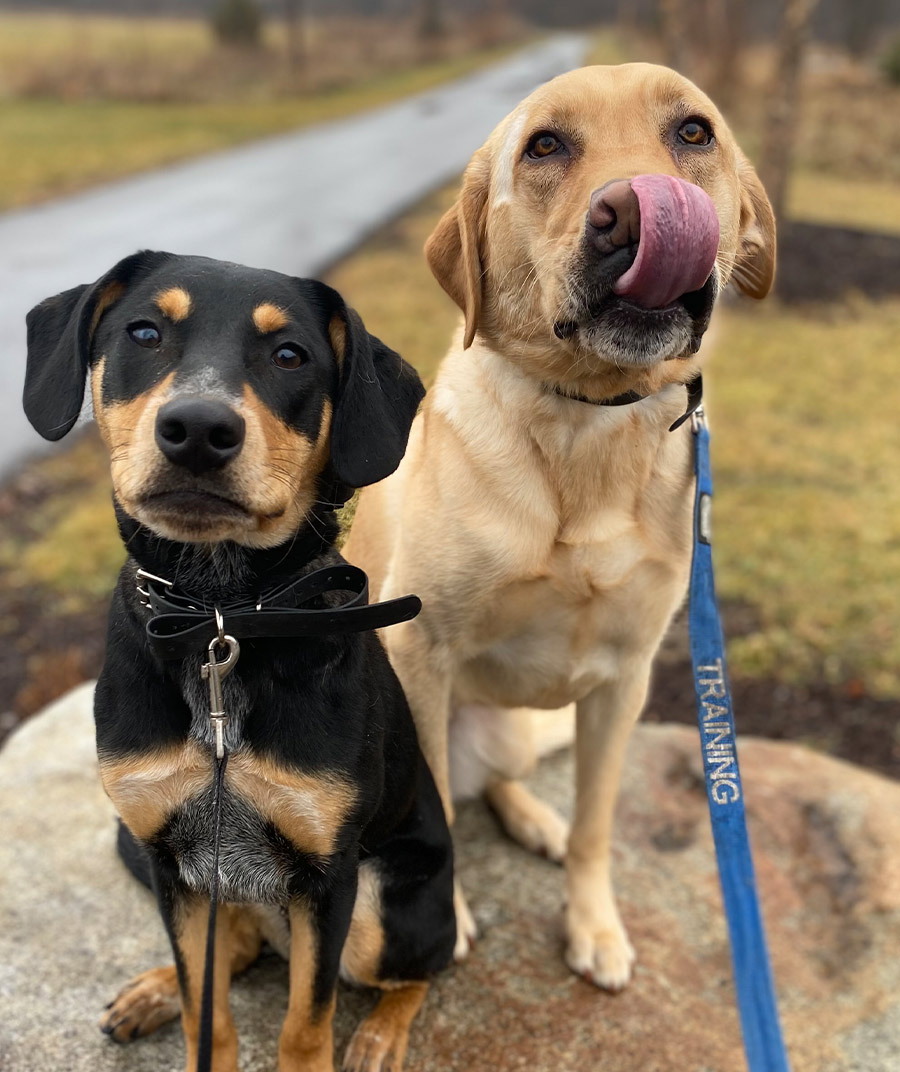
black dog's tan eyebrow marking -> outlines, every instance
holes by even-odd
[[[259,334],[264,335],[270,334],[280,330],[286,326],[289,321],[287,313],[281,307],[269,302],[263,302],[254,308],[252,315],[253,322]]]
[[[331,319],[328,326],[329,338],[339,366],[342,367],[346,349],[346,323],[340,316],[334,315]]]
[[[120,298],[125,290],[124,284],[117,282],[112,282],[105,286],[97,299],[92,317],[90,328],[90,336],[92,337],[104,312]]]
[[[174,286],[160,292],[155,297],[155,303],[162,313],[171,321],[177,323],[183,321],[190,314],[192,306],[191,297],[185,289],[179,286]]]

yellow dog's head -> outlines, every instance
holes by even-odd
[[[718,293],[730,279],[745,293],[761,299],[772,286],[775,260],[775,222],[765,191],[716,107],[698,88],[673,70],[648,64],[582,68],[548,82],[523,101],[497,128],[469,164],[458,201],[443,217],[425,247],[435,277],[465,312],[465,346],[477,335],[544,380],[603,391],[622,378],[654,390],[667,381],[691,379],[690,360],[699,347]]]

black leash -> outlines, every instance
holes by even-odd
[[[213,815],[213,872],[210,893],[210,898],[198,1040],[197,1063],[197,1072],[207,1072],[211,1067],[213,1051],[213,1027],[215,947],[219,881],[219,861],[224,773],[229,758],[226,750],[221,758],[216,757],[215,761]]]
[[[224,735],[227,718],[221,682],[237,663],[240,653],[240,640],[309,637],[364,632],[414,619],[421,609],[421,601],[413,595],[369,605],[367,576],[361,569],[348,565],[326,567],[260,594],[255,600],[245,599],[217,605],[179,590],[172,582],[141,569],[137,569],[138,590],[144,604],[154,612],[145,629],[152,652],[165,661],[179,659],[206,650],[209,659],[200,670],[210,689],[210,719],[214,731],[213,860],[199,1028],[196,1072],[210,1072],[212,1066],[216,921],[219,896],[219,867],[225,770],[229,759]],[[336,607],[306,608],[303,603],[334,592],[350,595]]]

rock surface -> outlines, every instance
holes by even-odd
[[[480,803],[461,808],[457,833],[459,869],[483,935],[467,963],[452,969],[436,984],[414,1029],[407,1067],[411,1072],[580,1072],[601,1067],[616,1072],[739,1072],[744,1069],[696,736],[686,727],[646,725],[634,734],[619,812],[615,856],[621,907],[640,957],[632,986],[618,997],[601,994],[570,974],[562,964],[562,872],[509,843]],[[129,877],[115,856],[113,812],[97,781],[88,685],[70,694],[13,735],[0,757],[0,1066],[6,1072],[162,1072],[184,1068],[178,1025],[124,1048],[111,1043],[95,1027],[102,1006],[133,973],[169,960],[165,939],[150,896]],[[758,873],[794,1072],[896,1072],[900,1056],[900,785],[799,747],[746,738],[741,754]],[[234,983],[233,1002],[241,1036],[243,1072],[274,1069],[277,1031],[286,1004],[287,966],[270,954]],[[544,762],[533,784],[564,811],[571,802],[571,757],[563,753]],[[337,1029],[339,1047],[372,1001],[371,994],[346,990],[340,996]]]

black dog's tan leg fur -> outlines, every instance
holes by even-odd
[[[400,1072],[405,1058],[411,1024],[422,1004],[428,989],[428,983],[415,983],[402,986],[395,990],[385,990],[375,1008],[357,1028],[349,1043],[343,1062],[343,1072]]]
[[[382,886],[377,866],[370,861],[360,867],[358,887],[351,926],[342,956],[342,975],[354,982],[384,990],[375,1008],[357,1028],[348,1045],[342,1064],[343,1072],[400,1072],[405,1058],[410,1027],[427,993],[428,984],[423,982],[405,983],[388,981],[380,978],[380,968],[386,941],[383,924]]]
[[[175,965],[146,971],[135,978],[119,993],[101,1019],[101,1029],[119,1042],[126,1042],[149,1034],[183,1013]],[[228,971],[216,972],[216,1055],[214,1066],[217,1071],[236,1067],[236,1039],[228,1005],[228,984],[232,975],[245,970],[258,956],[262,940],[258,926],[252,914],[233,906],[220,906],[217,924],[217,964],[228,964]],[[191,994],[191,1012],[183,1019],[188,1051],[188,1070],[196,1066],[196,1039],[202,981],[208,905],[198,899],[182,913],[179,940]],[[229,1050],[231,1063],[227,1063]]]
[[[354,1032],[343,1060],[343,1072],[400,1072],[406,1055],[410,1027],[427,994],[428,983],[396,983],[379,979],[378,972],[385,941],[382,925],[380,887],[374,867],[364,865],[360,872],[360,884],[342,960],[344,972],[357,983],[384,989],[377,1006]],[[317,961],[315,933],[307,914],[299,909],[291,909],[291,985],[289,1005],[279,1045],[279,1072],[333,1072],[333,1000],[323,1009],[314,1009],[312,990]],[[236,1068],[236,1040],[228,1004],[228,981],[256,961],[263,938],[253,914],[234,906],[220,906],[217,929],[217,964],[229,963],[231,972],[216,977],[214,1070],[221,1072]],[[121,1043],[150,1034],[182,1012],[175,965],[144,971],[121,990],[101,1019],[101,1029]],[[206,928],[206,903],[196,902],[197,910],[184,917],[178,938],[191,988],[192,1013],[183,1022],[188,1054],[188,1072],[196,1067],[196,1043]],[[200,965],[193,973],[189,965],[196,963]]]
[[[315,1001],[315,980],[320,963],[316,930],[309,913],[301,905],[292,905],[290,909],[291,936],[290,949],[290,991],[288,1009],[280,1037],[278,1065],[279,1072],[333,1072],[333,1037],[332,1024],[335,1005],[335,993],[333,989],[330,998],[320,1006]]]

